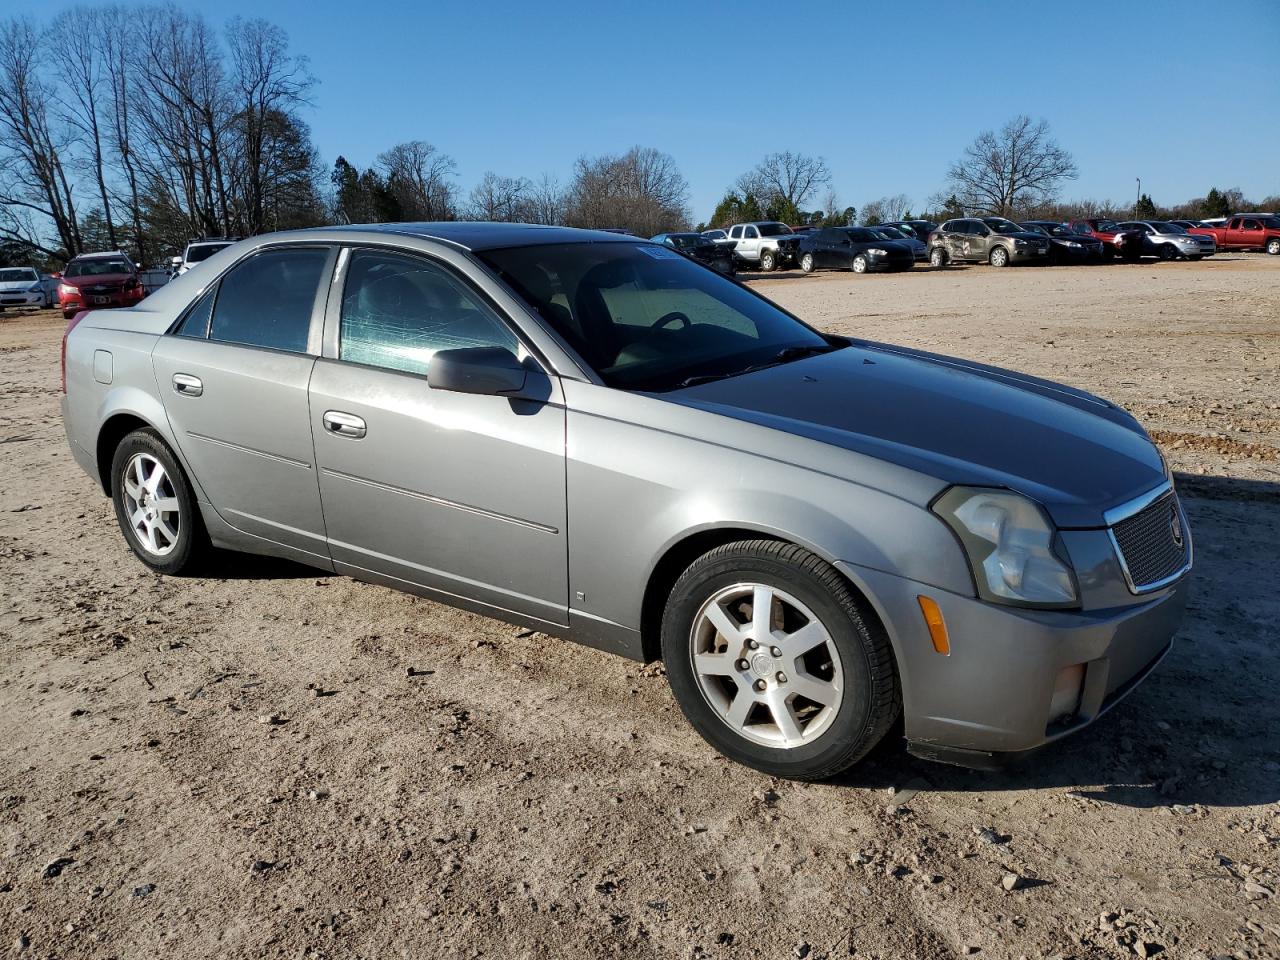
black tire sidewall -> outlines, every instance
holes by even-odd
[[[128,434],[117,447],[113,455],[110,475],[112,499],[118,524],[131,550],[146,566],[161,573],[176,574],[189,570],[197,559],[204,534],[197,503],[182,468],[167,446],[154,431],[147,429]],[[124,502],[123,475],[126,466],[132,457],[140,452],[154,457],[164,467],[179,503],[180,517],[177,547],[162,557],[153,556],[143,548],[129,521]]]
[[[674,588],[663,619],[662,646],[669,684],[685,716],[706,741],[729,759],[774,775],[803,779],[828,775],[852,763],[875,744],[864,742],[873,729],[871,671],[863,625],[853,620],[844,606],[815,578],[797,566],[744,551],[717,557],[709,563],[696,562]],[[768,748],[734,733],[707,702],[700,688],[690,660],[689,638],[695,616],[709,597],[724,588],[745,581],[761,582],[785,591],[807,606],[825,625],[839,651],[844,687],[842,702],[827,731],[813,743],[789,749]]]

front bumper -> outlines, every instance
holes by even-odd
[[[45,299],[44,292],[8,292],[0,293],[0,306],[43,306]]]
[[[1050,247],[1046,245],[1042,247],[1036,247],[1014,248],[1011,252],[1011,262],[1022,262],[1045,261],[1049,260]]]
[[[1095,610],[1037,610],[1002,606],[951,593],[871,569],[837,562],[837,566],[866,592],[887,628],[898,662],[904,702],[904,727],[910,750],[917,755],[979,767],[997,766],[1011,755],[1025,754],[1091,724],[1137,686],[1168,651],[1182,620],[1189,583],[1186,577],[1165,590],[1136,602]],[[1083,667],[1079,703],[1069,716],[1054,721],[1050,707],[1056,681],[1064,668]],[[933,598],[941,610],[950,638],[950,655],[936,653],[918,603],[920,594]]]
[[[906,270],[911,269],[915,263],[915,256],[884,257],[867,254],[868,270],[876,272],[884,272]]]

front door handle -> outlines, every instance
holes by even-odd
[[[357,416],[337,411],[326,411],[322,417],[323,426],[327,431],[336,435],[353,439],[360,439],[366,437],[367,429],[365,421]]]
[[[172,378],[173,389],[180,395],[191,397],[200,397],[203,392],[203,385],[200,378],[182,373],[175,373]]]

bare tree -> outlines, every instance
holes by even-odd
[[[242,231],[249,234],[261,232],[265,225],[268,181],[276,171],[280,156],[269,156],[269,147],[279,142],[274,135],[281,131],[281,123],[293,120],[293,111],[304,102],[314,82],[308,71],[306,59],[289,55],[287,37],[282,29],[261,19],[245,20],[235,18],[228,24],[226,32],[231,58],[231,85],[238,156],[239,201],[243,204]]]
[[[966,149],[962,157],[949,169],[949,187],[965,206],[1011,217],[1021,210],[1053,199],[1064,180],[1077,178],[1077,169],[1071,155],[1051,138],[1046,120],[1034,121],[1021,114],[1007,123],[999,133],[984,131]]]
[[[473,220],[511,222],[524,220],[532,188],[532,184],[526,178],[500,176],[491,171],[485,173],[481,180],[470,192],[467,215]]]
[[[377,162],[389,189],[398,201],[402,216],[407,220],[448,220],[456,217],[455,202],[456,187],[452,179],[455,175],[456,164],[453,159],[430,144],[422,141],[411,141],[394,146],[377,157]]]
[[[777,197],[794,210],[799,210],[817,189],[831,183],[830,171],[822,158],[785,151],[767,156],[756,167],[739,177],[735,187],[740,195],[752,194],[764,207]]]
[[[536,182],[530,184],[524,204],[524,210],[521,219],[530,223],[553,225],[565,223],[566,207],[566,194],[557,178],[546,172]]]
[[[149,247],[143,220],[139,165],[134,137],[136,123],[132,117],[131,104],[137,84],[128,55],[130,44],[128,39],[115,29],[102,30],[98,37],[107,87],[108,128],[112,155],[124,179],[125,200],[133,232],[133,238],[139,262],[147,264]],[[125,13],[117,5],[98,9],[100,20],[114,24],[125,21]]]
[[[107,182],[104,140],[104,119],[101,115],[102,105],[108,101],[102,90],[106,79],[101,36],[115,31],[115,24],[104,19],[101,11],[78,8],[63,12],[54,19],[48,33],[52,61],[62,78],[59,100],[63,108],[63,118],[77,133],[88,154],[87,159],[101,203],[107,243],[112,250],[120,247],[112,214],[112,204]]]
[[[651,148],[635,146],[622,155],[606,155],[594,158],[583,157],[576,161],[573,181],[569,188],[566,206],[566,224],[584,227],[621,227],[645,236],[684,227],[689,223],[688,186],[671,156]]]
[[[888,221],[895,221],[904,219],[910,211],[912,202],[910,198],[902,194],[883,197],[864,204],[862,208],[862,222],[868,226]]]
[[[61,159],[66,144],[55,139],[48,112],[53,96],[36,69],[43,47],[40,36],[30,21],[16,18],[0,23],[0,203],[7,213],[0,222],[0,234],[33,247],[47,254],[54,252],[43,241],[39,223],[47,218],[68,255],[80,253],[81,243],[71,184]]]

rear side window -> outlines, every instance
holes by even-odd
[[[438,350],[473,347],[502,347],[518,353],[519,341],[491,307],[447,269],[428,260],[402,254],[357,250],[351,255],[341,308],[339,356],[342,360],[421,374],[426,373],[431,356]]]
[[[239,264],[221,279],[211,321],[209,337],[214,340],[305,353],[318,284],[329,252],[322,248],[300,248],[263,252]]]
[[[173,331],[176,335],[191,338],[205,339],[209,332],[209,323],[216,294],[216,287],[204,294],[198,302],[190,309],[177,328]]]

